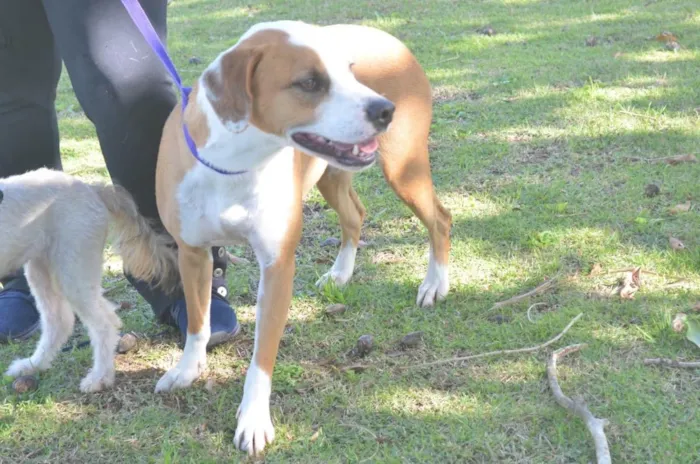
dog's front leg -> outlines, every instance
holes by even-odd
[[[274,440],[274,431],[270,414],[271,379],[280,342],[288,315],[292,294],[293,279],[295,270],[294,253],[293,247],[276,260],[273,264],[265,266],[263,260],[259,259],[261,263],[261,274],[256,312],[255,342],[253,355],[246,377],[243,397],[237,413],[238,423],[234,440],[236,447],[253,455],[261,453],[266,445]]]
[[[188,321],[187,337],[183,354],[177,366],[169,370],[159,381],[156,386],[156,392],[165,392],[180,388],[188,388],[206,367],[206,347],[210,337],[211,331],[209,315],[211,300],[212,270],[212,258],[210,249],[205,249],[193,247],[180,243],[178,255],[179,266],[186,302]]]

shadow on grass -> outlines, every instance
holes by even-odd
[[[682,459],[697,444],[687,443],[688,435],[673,432],[694,423],[686,408],[695,401],[692,373],[668,371],[641,366],[643,356],[691,356],[692,350],[675,339],[662,309],[677,307],[681,301],[671,295],[639,293],[636,303],[593,299],[587,294],[566,286],[544,297],[551,309],[535,315],[537,323],[529,323],[524,316],[526,303],[505,308],[494,314],[483,309],[502,295],[470,288],[456,289],[447,301],[431,311],[411,306],[416,286],[387,279],[374,279],[370,282],[353,284],[355,291],[347,292],[350,309],[342,321],[321,316],[300,321],[290,318],[294,330],[285,335],[275,379],[272,408],[278,439],[268,453],[266,462],[282,462],[302,456],[311,461],[408,459],[412,461],[475,462],[486,460],[542,462],[545,458],[565,462],[592,459],[593,453],[585,426],[569,417],[553,402],[543,376],[548,351],[517,356],[489,358],[464,365],[405,370],[398,367],[445,357],[536,345],[554,336],[581,310],[586,315],[554,348],[572,343],[589,343],[589,348],[564,364],[561,380],[566,391],[583,394],[596,414],[611,419],[609,434],[614,455],[636,460]],[[202,379],[191,389],[165,395],[153,394],[153,386],[163,371],[143,366],[145,357],[133,365],[132,354],[119,357],[119,372],[114,390],[92,395],[77,394],[77,372],[88,369],[88,355],[77,365],[63,354],[54,369],[42,375],[39,391],[23,397],[5,396],[5,408],[11,403],[13,412],[0,422],[0,431],[6,432],[3,447],[12,446],[9,457],[32,454],[33,458],[104,462],[116,459],[163,458],[173,453],[180,460],[211,461],[244,459],[232,448],[236,410],[242,395],[244,369],[215,365],[213,388]],[[250,349],[251,327],[247,326],[241,339],[212,353],[209,362],[247,365],[248,358],[232,360],[231,354]],[[354,360],[347,353],[359,334],[374,333],[377,347],[367,358]],[[639,443],[634,425],[668,422],[648,444]],[[403,332],[423,330],[423,342],[416,348],[402,351],[396,343]],[[369,367],[364,373],[350,374],[334,369],[327,359],[334,358],[340,366],[359,362]],[[659,385],[676,385],[662,400],[658,398]],[[681,441],[669,449],[663,442],[674,436]],[[517,283],[507,293],[521,291]],[[624,330],[637,325],[640,332]]]

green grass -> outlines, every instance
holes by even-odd
[[[325,238],[340,235],[336,217],[315,190],[309,198],[288,332],[284,337],[276,373],[271,407],[278,437],[265,456],[265,462],[590,462],[595,459],[591,438],[580,420],[569,417],[554,401],[546,385],[545,366],[549,351],[424,370],[402,370],[398,367],[434,359],[539,344],[557,333],[579,312],[586,314],[555,347],[584,342],[590,347],[560,363],[560,382],[567,395],[583,395],[595,415],[609,419],[608,437],[615,462],[697,462],[700,455],[699,371],[653,368],[642,365],[644,357],[699,358],[700,350],[670,328],[673,315],[699,301],[700,269],[700,163],[672,166],[641,161],[700,151],[700,12],[694,0],[663,1],[422,1],[414,0],[350,1],[277,0],[260,3],[230,1],[175,0],[170,7],[169,49],[185,80],[192,81],[218,52],[234,43],[243,31],[258,21],[287,18],[322,23],[354,22],[379,27],[407,42],[433,82],[435,109],[431,138],[433,175],[440,197],[454,216],[451,292],[447,301],[431,311],[414,307],[415,293],[426,269],[427,239],[423,227],[394,196],[376,168],[356,177],[356,187],[369,212],[362,237],[373,245],[360,251],[353,283],[345,289],[317,293],[312,282],[330,266],[336,250],[319,246]],[[191,390],[163,396],[152,393],[156,381],[180,356],[175,334],[162,335],[144,302],[112,272],[105,282],[116,302],[131,301],[134,308],[119,311],[127,328],[149,336],[139,351],[119,357],[116,389],[97,395],[80,395],[77,384],[90,365],[90,349],[61,354],[53,369],[41,375],[38,391],[18,397],[5,381],[0,388],[0,462],[216,462],[246,460],[232,445],[236,412],[251,351],[258,269],[253,264],[230,267],[231,298],[245,327],[239,341],[211,352],[208,373]],[[93,128],[81,112],[64,73],[58,99],[65,167],[87,179],[107,175]],[[642,288],[631,302],[608,296],[617,275],[588,276],[596,262],[606,270],[640,266],[658,275],[645,275]],[[526,291],[558,272],[568,276],[555,291],[497,311],[487,311],[495,302]],[[355,362],[346,355],[361,334],[373,334],[377,349],[361,362],[371,367],[363,373],[349,373],[333,367]],[[33,342],[0,348],[0,367],[33,350]],[[397,340],[415,330],[424,330],[424,343],[414,350],[398,351]],[[675,53],[649,38],[667,30],[678,36],[682,48]],[[351,308],[336,320],[323,315],[324,306],[341,300]],[[531,324],[525,315],[529,305],[542,301],[548,305]],[[668,245],[669,234],[683,240],[688,250],[675,253]],[[692,211],[672,216],[668,209],[690,199]],[[643,187],[652,182],[660,186],[660,196],[645,198]],[[488,38],[475,30],[490,24],[498,34]],[[251,250],[242,246],[233,252],[251,258]],[[590,36],[597,36],[597,46],[585,46]],[[682,277],[684,286],[665,285]],[[204,64],[188,64],[193,55]]]

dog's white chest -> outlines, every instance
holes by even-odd
[[[200,247],[228,245],[244,241],[256,241],[266,237],[283,235],[289,220],[294,194],[293,148],[282,150],[271,158],[267,164],[258,170],[239,175],[228,176],[217,173],[201,165],[197,166],[184,177],[177,194],[180,209],[181,237],[188,245]]]

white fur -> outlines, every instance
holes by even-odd
[[[158,382],[155,389],[156,392],[167,392],[182,388],[187,388],[195,381],[206,368],[206,346],[209,340],[211,330],[209,324],[203,324],[202,328],[198,334],[188,334],[186,340],[184,351],[182,356],[176,367],[170,369]],[[208,312],[204,316],[206,321],[210,320]]]
[[[343,286],[350,280],[354,271],[357,248],[349,241],[340,251],[330,271],[322,276],[316,283],[317,286],[322,287],[329,281],[333,281],[336,285]]]
[[[424,280],[419,288],[416,302],[418,306],[424,307],[432,307],[437,302],[445,298],[449,290],[449,285],[448,266],[440,264],[436,261],[431,246],[429,260],[428,271]]]
[[[234,444],[239,449],[253,455],[261,453],[266,445],[274,440],[275,434],[271,419],[269,403],[272,385],[270,376],[257,366],[256,362],[252,361],[248,369],[244,386],[244,394],[237,412],[237,418],[238,422],[234,438]]]

